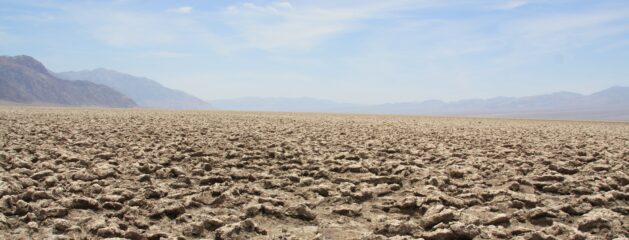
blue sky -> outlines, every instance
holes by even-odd
[[[183,90],[205,99],[214,99],[253,96],[270,97],[314,97],[354,103],[373,103],[415,101],[431,99],[452,100],[501,96],[525,96],[563,90],[590,93],[615,85],[629,86],[629,1],[529,0],[422,0],[284,1],[183,1],[139,0],[93,1],[0,0],[0,55],[26,54],[41,60],[53,71],[83,70],[102,67],[153,79],[169,87]]]

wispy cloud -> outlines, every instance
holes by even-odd
[[[281,49],[310,49],[335,36],[362,26],[359,21],[379,17],[384,14],[400,11],[408,11],[418,8],[436,5],[436,1],[408,1],[392,0],[390,1],[361,1],[360,4],[348,5],[339,4],[335,5],[325,4],[320,5],[294,4],[287,2],[276,2],[265,4],[246,3],[229,6],[224,13],[226,21],[232,27],[241,33],[248,47],[270,50]]]
[[[123,12],[118,11],[114,12],[94,12],[88,13],[92,16],[81,16],[82,23],[91,31],[95,38],[109,45],[120,47],[131,47],[157,45],[161,45],[173,43],[177,40],[177,34],[171,30],[175,29],[172,25],[177,23],[165,20],[157,16],[149,14],[142,14],[134,12]]]
[[[151,51],[147,53],[146,52],[145,56],[150,57],[169,58],[179,58],[190,57],[191,55],[192,54],[182,52],[170,51]]]
[[[290,49],[310,48],[327,39],[351,27],[352,21],[358,17],[356,13],[340,11],[335,11],[319,8],[295,6],[287,2],[278,2],[265,5],[258,5],[251,3],[247,3],[231,6],[226,9],[224,16],[227,22],[241,34],[248,47],[270,50],[279,48]]]
[[[174,15],[170,12],[144,11],[140,10],[122,9],[110,6],[106,6],[90,7],[81,5],[73,6],[62,6],[65,16],[65,20],[77,24],[95,39],[107,45],[122,48],[155,47],[161,47],[176,46],[183,43],[190,44],[195,44],[211,38],[211,34],[204,24],[188,16],[190,14],[178,14]],[[186,7],[181,7],[174,13],[189,13]]]
[[[512,1],[508,1],[500,3],[496,6],[496,9],[503,10],[510,10],[522,7],[528,4],[529,2],[525,0],[510,0]]]
[[[13,37],[6,32],[0,27],[0,44],[3,44],[8,43],[12,41]]]
[[[193,9],[192,7],[188,6],[183,6],[176,8],[168,10],[171,12],[183,14],[187,14],[192,13]]]
[[[590,10],[576,13],[572,13],[545,15],[519,19],[506,23],[502,26],[498,36],[502,39],[502,41],[509,44],[510,55],[531,56],[543,54],[552,54],[565,51],[573,52],[582,47],[588,46],[603,41],[603,45],[612,43],[606,42],[611,37],[629,33],[629,26],[625,24],[629,17],[629,11],[607,10]]]

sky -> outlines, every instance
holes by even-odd
[[[255,96],[260,97],[312,97],[352,103],[379,103],[421,101],[430,99],[453,100],[502,96],[526,96],[561,91],[570,91],[588,94],[614,85],[629,86],[629,0],[386,0],[250,1],[94,0],[0,0],[0,55],[30,55],[41,61],[51,70],[57,72],[105,68],[153,79],[168,87],[179,89],[207,100]]]

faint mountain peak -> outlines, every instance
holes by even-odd
[[[109,69],[103,68],[97,68],[90,70],[78,71],[57,73],[56,75],[62,78],[72,80],[84,80],[108,86],[121,92],[130,97],[141,106],[153,108],[186,109],[209,109],[213,107],[206,102],[189,94],[182,91],[169,88],[164,86],[158,82],[148,78],[135,76]]]
[[[617,86],[614,86],[610,87],[601,91],[592,94],[590,95],[603,94],[619,94],[617,93],[624,94],[629,94],[629,87]]]
[[[557,91],[559,92],[554,92],[547,95],[558,96],[584,96],[581,94],[568,91]]]
[[[58,74],[66,74],[64,73],[73,74],[96,74],[100,77],[112,77],[123,76],[128,77],[132,76],[132,75],[116,71],[111,69],[101,67],[89,70],[71,71],[60,73]]]
[[[121,73],[111,69],[101,67],[90,70],[78,71],[76,72],[88,72],[104,74],[123,74]]]
[[[445,104],[446,102],[441,100],[433,99],[429,99],[431,100],[427,100],[420,103],[425,104],[429,104],[436,105]]]
[[[604,90],[591,94],[585,97],[591,102],[596,102],[608,104],[621,105],[629,105],[629,87],[614,86]]]

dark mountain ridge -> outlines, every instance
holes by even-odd
[[[22,55],[13,57],[5,56],[0,56],[0,100],[10,102],[25,104],[37,104],[71,106],[125,107],[135,107],[136,103],[122,94],[106,86],[84,81],[71,81],[60,79],[52,75],[42,63],[29,56]]]

